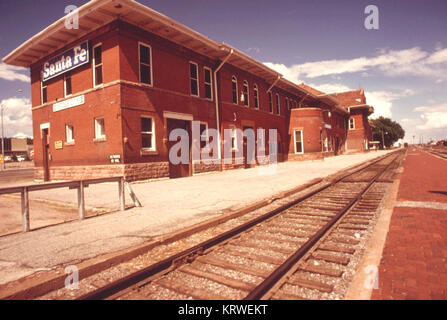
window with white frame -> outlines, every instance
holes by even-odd
[[[72,124],[66,124],[66,142],[69,143],[73,143],[75,142],[74,137],[74,128]]]
[[[238,98],[237,87],[238,89],[237,78],[235,76],[232,76],[232,100],[233,104],[238,104]]]
[[[276,94],[276,109],[278,116],[280,113],[280,99],[279,94]]]
[[[141,83],[145,84],[152,85],[152,60],[151,47],[142,43],[139,43],[139,78]]]
[[[102,60],[102,44],[99,44],[94,47],[93,48],[93,74],[94,86],[97,86],[103,83]]]
[[[296,154],[301,153],[303,153],[303,131],[301,130],[294,130],[294,146],[295,150],[294,150]]]
[[[105,124],[104,117],[97,117],[99,118],[95,118],[95,139],[104,139],[106,138],[105,131]]]
[[[354,130],[355,128],[355,120],[354,118],[350,118],[349,121],[349,128],[350,130]]]
[[[142,149],[151,150],[155,150],[155,131],[154,120],[152,117],[146,116],[142,116],[141,119],[141,133]]]
[[[272,93],[270,92],[268,92],[269,108],[269,112],[272,113],[273,113],[273,108],[272,97]]]
[[[212,73],[210,68],[206,67],[204,67],[204,75],[205,93],[205,98],[212,100],[213,99],[212,90]]]
[[[243,100],[244,106],[245,106],[249,107],[249,86],[247,81],[244,81],[243,84],[243,94],[244,102]]]
[[[254,107],[255,109],[259,109],[259,94],[258,87],[255,83],[254,88]]]
[[[200,148],[203,149],[206,147],[209,142],[208,129],[208,123],[204,122],[201,122],[200,125]]]
[[[47,103],[47,85],[43,82],[41,82],[41,104],[43,104]]]
[[[68,73],[64,74],[64,97],[70,96],[72,93],[72,88],[71,75],[68,71]]]
[[[199,87],[198,70],[198,66],[196,63],[192,62],[189,63],[190,73],[190,94],[194,96],[199,96]]]

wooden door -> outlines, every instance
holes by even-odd
[[[168,139],[172,130],[177,129],[185,129],[185,134],[184,138],[185,138],[189,141],[188,146],[188,154],[187,156],[189,160],[187,164],[184,163],[174,164],[169,160],[169,170],[170,178],[178,178],[191,176],[191,130],[190,121],[181,120],[173,119],[167,119],[167,129]],[[180,141],[181,137],[178,137],[177,141],[168,141],[168,152],[175,145]],[[180,154],[177,155],[180,156]]]

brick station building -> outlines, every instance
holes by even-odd
[[[264,149],[268,155],[268,129],[277,129],[278,161],[320,158],[345,152],[347,145],[350,149],[348,123],[351,111],[357,126],[364,122],[357,117],[365,110],[359,105],[348,108],[338,100],[338,96],[325,94],[305,85],[297,85],[283,78],[282,75],[227,44],[216,42],[157,12],[132,0],[93,0],[78,9],[79,29],[67,29],[65,17],[57,21],[24,43],[3,59],[4,63],[30,68],[36,179],[53,180],[80,179],[117,175],[132,180],[166,177],[176,178],[202,172],[253,166],[246,164],[227,164],[221,160],[226,147],[231,146],[234,158],[241,157],[237,153],[245,145],[235,129],[263,129],[267,130]],[[200,160],[178,165],[169,162],[169,152],[175,143],[168,140],[171,131],[181,127],[191,134],[193,121],[199,121],[201,134],[207,128],[218,129],[217,150],[213,150],[213,157],[220,160],[213,164],[207,164]],[[227,128],[236,133],[225,140],[224,133]],[[200,144],[201,152],[206,153],[204,145]],[[364,137],[369,137],[365,127]],[[351,135],[355,141],[361,138]],[[190,143],[190,155],[194,144]]]

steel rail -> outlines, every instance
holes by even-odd
[[[109,298],[118,293],[147,279],[148,278],[172,267],[174,263],[183,259],[186,260],[190,257],[194,257],[197,253],[202,252],[215,246],[233,237],[274,216],[326,189],[336,184],[344,179],[369,167],[395,154],[394,151],[372,162],[366,166],[357,169],[333,180],[311,192],[308,193],[296,199],[254,219],[199,244],[174,255],[127,276],[79,297],[75,300],[103,300]]]

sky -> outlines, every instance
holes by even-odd
[[[414,142],[447,139],[447,0],[367,0],[317,0],[309,1],[275,0],[138,0],[143,4],[150,7],[214,40],[232,45],[255,59],[280,72],[288,79],[296,83],[304,82],[326,93],[340,92],[364,88],[367,102],[375,108],[375,113],[369,118],[389,117],[400,123],[406,132],[404,142]],[[69,5],[80,6],[88,1],[64,0],[0,0],[0,56],[4,57],[22,43],[64,15],[64,8]],[[6,136],[31,136],[32,130],[29,73],[26,69],[6,65],[0,61],[0,100],[4,106]],[[375,5],[378,10],[378,30],[365,29],[365,20],[370,18],[371,12],[364,13],[367,5]]]

